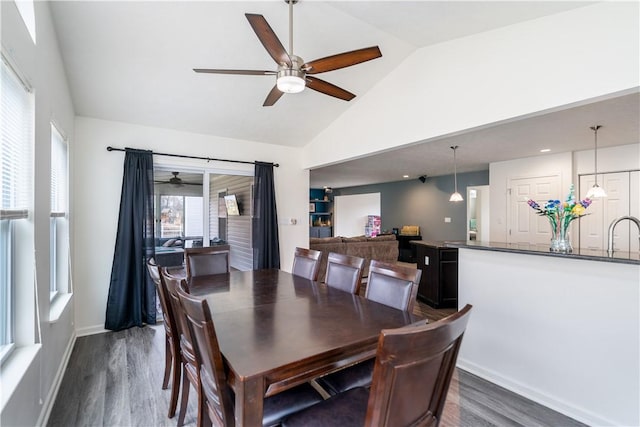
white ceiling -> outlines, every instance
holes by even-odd
[[[303,146],[359,100],[358,96],[349,103],[311,90],[284,96],[272,107],[262,107],[263,101],[275,83],[274,76],[252,76],[195,74],[191,68],[215,68],[275,70],[276,66],[259,41],[245,18],[244,13],[263,14],[284,45],[288,49],[288,7],[283,0],[250,2],[238,1],[149,1],[145,2],[113,1],[53,1],[51,7],[76,114],[83,116],[289,146]],[[294,52],[307,61],[334,54],[375,45],[380,47],[384,57],[368,62],[318,76],[360,96],[369,90],[418,47],[453,39],[590,4],[579,1],[328,1],[300,0],[294,7]],[[619,145],[638,141],[637,96],[578,108],[569,112],[548,114],[518,122],[481,129],[450,139],[443,139],[351,163],[349,167],[335,166],[311,172],[312,185],[344,186],[372,182],[397,181],[403,173],[436,175],[451,172],[451,145],[458,145],[459,171],[486,169],[489,161],[532,155],[533,141],[547,140],[554,150],[588,149],[593,138],[587,126],[601,120],[603,144]],[[377,170],[376,177],[365,172]],[[620,138],[608,142],[617,133]],[[633,131],[636,139],[628,140]]]

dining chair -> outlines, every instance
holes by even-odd
[[[292,273],[294,275],[306,278],[310,280],[316,281],[319,273],[320,259],[323,252],[314,250],[296,247],[294,257]]]
[[[214,425],[234,426],[234,399],[233,392],[228,385],[223,358],[216,335],[215,327],[208,304],[206,299],[191,296],[183,289],[178,289],[178,294],[193,338],[196,346],[196,357],[200,359],[200,376],[205,403],[210,422]],[[296,412],[307,408],[322,401],[322,397],[308,382],[265,399],[263,406],[263,427],[279,426],[284,418]]]
[[[467,304],[462,310],[440,321],[419,326],[411,325],[403,328],[382,330],[379,337],[372,383],[370,390],[365,387],[358,387],[336,395],[320,403],[286,418],[282,423],[283,427],[371,426],[382,427],[409,426],[438,426],[441,420],[450,383],[454,372],[459,350],[472,306]]]
[[[405,266],[372,260],[370,264],[368,279],[365,294],[365,298],[408,312],[412,312],[415,302],[421,275],[421,270]],[[334,395],[356,387],[368,386],[372,380],[374,360],[372,359],[351,366],[317,379],[316,383],[331,395]]]
[[[361,283],[365,260],[363,258],[330,252],[327,259],[327,267],[325,277],[325,282],[328,286],[342,290],[356,295],[359,293],[360,283]]]
[[[211,247],[185,248],[184,250],[186,273],[188,278],[195,276],[218,274],[230,272],[230,255],[229,250],[221,250],[213,246]]]
[[[179,288],[187,293],[187,288],[185,279],[168,274],[166,269],[162,267],[161,274],[166,285],[173,312],[175,316],[179,339],[182,371],[182,380],[180,410],[177,423],[177,427],[182,427],[184,423],[190,392],[191,384],[197,392],[197,421],[196,426],[200,427],[204,426],[204,401],[200,377],[200,367],[194,344],[194,340],[187,322],[178,293]]]
[[[155,284],[157,293],[161,304],[165,334],[165,363],[164,376],[162,386],[163,390],[167,389],[171,378],[171,392],[168,416],[171,419],[175,414],[177,404],[180,385],[181,371],[181,362],[179,338],[177,334],[176,320],[174,314],[170,301],[167,289],[160,271],[160,267],[156,263],[153,257],[147,261],[147,266],[149,274]]]
[[[395,264],[372,260],[370,264],[367,284],[365,294],[365,298],[405,311],[412,312],[415,304],[419,282],[421,277],[422,271],[416,268]]]

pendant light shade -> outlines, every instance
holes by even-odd
[[[589,128],[594,131],[595,146],[594,151],[594,167],[595,181],[594,185],[590,188],[585,197],[590,199],[607,197],[606,191],[598,185],[597,176],[597,136],[598,130],[603,126],[596,125]]]
[[[456,151],[458,147],[459,146],[451,146],[450,148],[453,150],[454,154],[454,193],[451,195],[449,200],[453,202],[457,202],[462,201],[464,200],[462,196],[458,191],[457,186],[457,172]]]

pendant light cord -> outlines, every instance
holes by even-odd
[[[591,127],[591,128],[594,132],[595,145],[594,154],[594,163],[595,173],[594,171],[595,179],[595,184],[597,187],[597,169],[598,171],[597,164],[597,158],[598,140],[597,136],[598,132],[598,129],[602,127],[600,125],[596,125]]]
[[[458,193],[457,186],[457,170],[456,151],[458,147],[459,146],[452,146],[451,148],[453,149],[454,153],[454,189],[455,193]]]

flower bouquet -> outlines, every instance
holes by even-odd
[[[585,211],[591,204],[593,200],[586,198],[576,202],[573,185],[571,185],[568,196],[564,202],[557,200],[548,200],[546,204],[542,207],[532,199],[527,200],[528,205],[535,210],[539,215],[547,217],[551,225],[552,235],[550,251],[555,252],[572,253],[572,248],[570,242],[567,236],[569,226],[572,221],[586,215]]]

